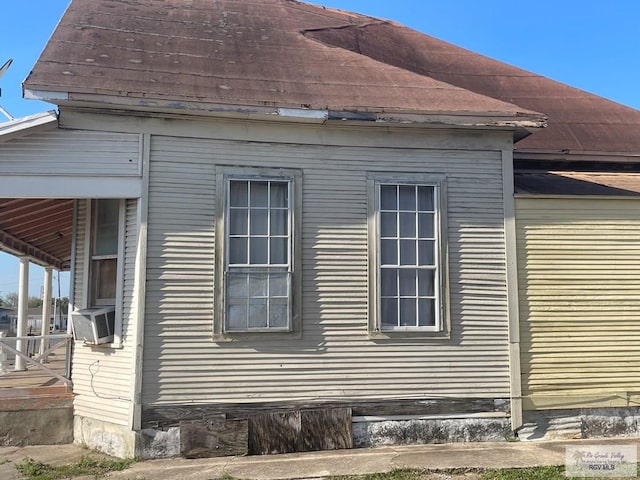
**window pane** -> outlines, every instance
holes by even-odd
[[[419,265],[426,265],[430,266],[435,265],[435,242],[430,240],[422,240],[418,242],[419,256]]]
[[[435,296],[434,283],[434,279],[435,271],[431,270],[418,270],[418,296]]]
[[[244,301],[230,300],[227,306],[227,330],[243,330],[247,328],[247,306]]]
[[[248,206],[248,181],[230,181],[230,207],[244,207]]]
[[[284,208],[288,207],[288,182],[271,182],[271,201],[270,206],[273,208],[279,207]]]
[[[263,297],[267,296],[267,292],[268,282],[266,274],[249,274],[249,297]]]
[[[284,236],[288,235],[288,210],[271,210],[270,229],[270,235],[280,235]]]
[[[418,217],[418,232],[420,238],[434,238],[435,231],[434,228],[434,214],[425,213],[421,213]]]
[[[269,326],[276,328],[286,328],[289,324],[288,301],[287,299],[276,298],[278,299],[271,299],[269,306]]]
[[[398,296],[397,279],[397,269],[388,269],[384,268],[386,269],[381,269],[381,296]]]
[[[269,276],[269,293],[270,297],[288,297],[289,288],[288,285],[288,280],[289,276],[288,273],[270,273]]]
[[[400,296],[416,296],[416,270],[410,269],[402,269],[399,271],[400,289]]]
[[[412,299],[400,299],[400,326],[416,326],[417,324],[416,299],[410,298]]]
[[[420,186],[418,189],[418,209],[421,211],[434,211],[434,187]]]
[[[288,238],[284,237],[280,238],[270,238],[270,264],[279,265],[288,264]]]
[[[120,201],[112,199],[97,200],[95,212],[96,218],[95,220],[94,255],[116,255],[118,251],[118,237],[119,207]]]
[[[268,246],[268,238],[250,238],[250,264],[260,264],[264,265],[268,263],[268,254],[267,250]]]
[[[380,223],[381,237],[397,237],[397,214],[394,212],[382,212],[380,215]]]
[[[250,209],[250,235],[268,235],[268,209]]]
[[[268,186],[270,182],[266,182],[250,181],[250,206],[259,206],[266,207],[268,206],[269,190]]]
[[[414,186],[401,185],[399,188],[399,206],[400,210],[405,210],[416,211],[416,187]]]
[[[409,238],[416,238],[416,217],[415,213],[400,213],[400,237]]]
[[[247,238],[241,238],[233,237],[229,239],[229,264],[247,264]]]
[[[400,240],[400,265],[416,265],[416,240]]]
[[[382,185],[380,188],[380,206],[381,210],[397,210],[397,187],[389,185]]]
[[[381,298],[381,323],[383,327],[394,327],[398,325],[398,314],[397,310],[398,304],[398,300],[394,298]]]
[[[93,261],[93,266],[96,271],[95,273],[96,285],[96,299],[115,299],[116,295],[117,273],[117,259],[105,259]]]
[[[248,324],[249,328],[267,328],[267,299],[250,299],[249,308],[249,315]]]
[[[247,298],[248,292],[248,274],[242,273],[229,273],[228,276],[227,286],[228,298]]]
[[[381,240],[381,265],[397,265],[397,240]]]
[[[232,209],[229,213],[229,235],[248,235],[248,209]]]
[[[435,301],[431,299],[419,299],[419,326],[435,326]]]

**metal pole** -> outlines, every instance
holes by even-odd
[[[51,305],[52,289],[52,267],[45,267],[44,283],[43,302],[42,315],[41,334],[44,338],[41,339],[39,353],[41,356],[48,348],[48,341],[45,337],[50,334]],[[43,357],[42,361],[46,361],[47,359]]]
[[[18,305],[18,313],[17,336],[22,337],[26,336],[27,332],[28,314],[28,296],[29,274],[29,259],[26,257],[20,257],[19,280]],[[23,358],[16,356],[14,370],[19,371],[26,370],[26,363]],[[16,350],[24,354],[26,350],[27,342],[21,339],[16,341]]]

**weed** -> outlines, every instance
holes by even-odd
[[[67,479],[82,476],[94,476],[94,478],[99,478],[112,471],[120,471],[129,467],[133,462],[133,460],[108,460],[96,459],[84,456],[77,463],[54,466],[27,458],[16,465],[17,471],[23,475],[26,480],[54,480]]]

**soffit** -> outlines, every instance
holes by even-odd
[[[0,250],[17,256],[28,256],[35,263],[45,266],[51,266],[59,270],[70,270],[73,224],[74,199],[36,199],[14,198],[0,198]]]
[[[514,176],[515,194],[553,195],[615,196],[634,197],[640,196],[640,173],[578,172],[546,171],[548,172],[516,171]]]

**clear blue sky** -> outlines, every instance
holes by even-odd
[[[510,0],[325,0],[310,2],[345,10],[353,11],[396,21],[438,38],[636,108],[640,108],[640,0],[539,0],[535,2],[516,2]],[[17,117],[55,108],[50,105],[21,99],[21,84],[35,62],[70,0],[3,0],[2,5],[2,25],[0,29],[0,63],[11,57],[15,62],[0,80],[1,93],[0,104]],[[0,296],[17,290],[18,261],[8,255],[0,254]],[[34,268],[31,275],[30,293],[38,296],[43,276],[42,269]],[[68,275],[63,275],[63,296],[68,290]]]

